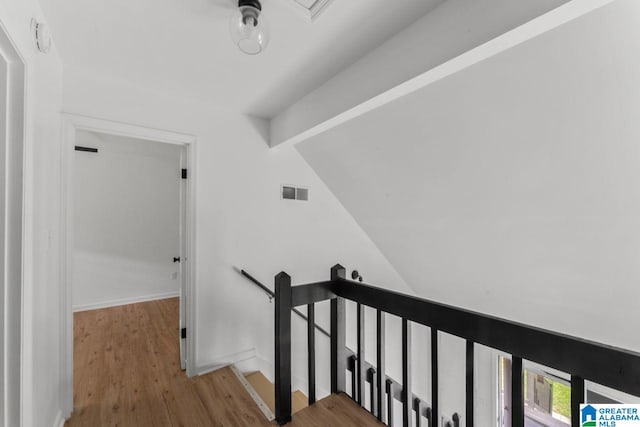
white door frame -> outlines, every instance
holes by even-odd
[[[26,105],[27,101],[26,80],[27,72],[26,63],[1,21],[0,24],[0,53],[3,63],[3,86],[0,90],[0,101],[6,108],[6,113],[0,125],[0,160],[3,164],[3,175],[0,179],[0,194],[2,214],[1,230],[2,242],[0,269],[2,284],[0,299],[3,317],[0,321],[0,396],[0,425],[21,425],[24,400],[24,378],[27,367],[23,359],[25,352],[24,346],[27,340],[24,303],[24,280],[23,273],[27,243],[25,237],[25,233],[28,226],[25,217],[25,207],[26,135]]]
[[[72,301],[72,263],[74,235],[73,222],[73,196],[72,187],[74,170],[73,155],[77,131],[81,130],[179,145],[186,147],[188,175],[186,197],[186,254],[182,267],[186,269],[184,288],[186,292],[185,304],[186,312],[186,325],[188,333],[186,343],[187,356],[186,365],[186,374],[190,377],[196,374],[195,363],[196,334],[195,325],[195,251],[196,247],[195,194],[196,136],[73,114],[62,113],[62,143],[61,186],[62,190],[61,217],[61,254],[62,258],[61,267],[61,310],[63,322],[61,353],[61,370],[62,376],[61,393],[63,401],[64,418],[68,418],[73,410],[73,324]]]

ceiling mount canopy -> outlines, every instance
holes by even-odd
[[[250,6],[256,9],[261,10],[261,4],[259,0],[239,0],[238,5],[238,7],[249,6]]]
[[[241,51],[250,55],[255,55],[261,52],[267,47],[269,40],[268,24],[262,13],[262,7],[259,0],[238,0],[238,9],[233,12],[230,22],[230,30],[232,39]]]

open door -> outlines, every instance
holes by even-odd
[[[187,347],[186,343],[188,338],[186,310],[186,305],[187,297],[186,293],[187,275],[187,226],[187,193],[188,189],[187,182],[188,178],[187,161],[187,148],[183,145],[180,158],[181,171],[180,190],[180,212],[179,249],[180,247],[178,276],[180,291],[179,316],[180,332],[179,336],[180,354],[180,362],[182,371],[186,369],[187,351]]]

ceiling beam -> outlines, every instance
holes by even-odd
[[[489,0],[481,2],[470,2],[466,0],[449,0],[322,85],[271,119],[270,147],[293,145],[332,128],[493,56],[564,24],[616,0],[551,0],[544,2],[514,2],[510,0]]]

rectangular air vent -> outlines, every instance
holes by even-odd
[[[284,200],[292,200],[309,201],[309,189],[304,187],[299,187],[287,185],[283,185],[281,188],[281,198]]]

